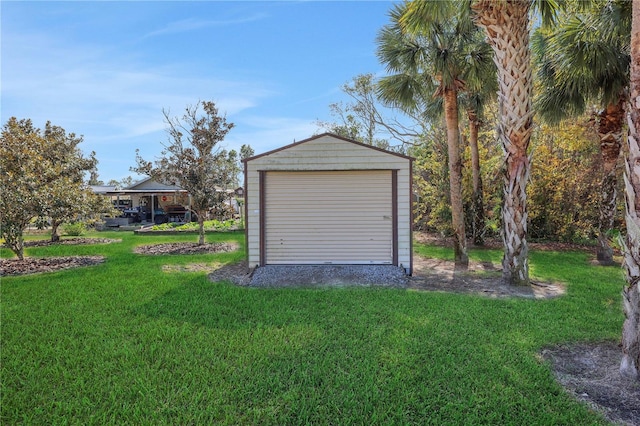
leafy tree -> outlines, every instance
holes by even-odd
[[[598,203],[599,171],[600,163],[596,141],[597,137],[593,134],[590,124],[585,122],[587,115],[579,116],[575,123],[563,122],[553,126],[546,124],[538,126],[532,138],[532,148],[536,154],[536,158],[545,160],[536,162],[536,167],[532,169],[531,180],[528,190],[529,225],[529,237],[547,240],[582,241],[594,237],[594,226],[598,221]]]
[[[84,159],[80,151],[74,147],[82,141],[82,137],[76,139],[74,134],[67,135],[63,128],[55,126],[50,126],[48,122],[45,131],[45,137],[49,142],[50,149],[58,152],[59,157],[58,161],[69,164],[78,163],[76,167],[49,185],[50,193],[48,197],[42,201],[41,210],[39,214],[42,218],[49,218],[51,226],[51,242],[59,241],[58,229],[61,224],[70,221],[75,221],[96,212],[108,213],[112,207],[106,198],[94,193],[84,181],[85,171],[92,173],[96,169],[97,161],[93,153],[90,158]]]
[[[67,222],[74,222],[85,219],[92,214],[101,213],[115,213],[112,205],[110,199],[94,193],[85,183],[72,178],[66,177],[61,179],[52,189],[50,198],[44,202],[42,210],[40,214],[41,218],[49,218],[51,227],[51,242],[57,242],[60,238],[58,232],[60,225]]]
[[[231,154],[218,145],[233,127],[234,123],[227,123],[226,117],[220,115],[214,101],[200,101],[194,106],[188,106],[182,118],[171,118],[168,111],[162,110],[167,126],[168,144],[163,144],[164,148],[159,159],[154,162],[144,160],[137,150],[136,161],[137,165],[131,171],[149,176],[164,184],[179,186],[191,195],[191,205],[197,216],[199,227],[199,244],[204,244],[204,222],[208,212],[212,208],[222,209],[227,198],[225,190],[233,184],[237,170],[237,153]],[[204,111],[204,115],[200,115],[200,107]]]
[[[586,7],[564,13],[557,26],[548,30],[538,29],[534,36],[534,47],[541,90],[536,100],[537,109],[547,121],[554,124],[565,118],[582,114],[589,104],[596,103],[600,109],[594,117],[599,141],[602,169],[602,180],[600,189],[597,258],[603,264],[613,264],[613,251],[609,243],[608,235],[613,227],[616,209],[617,179],[617,165],[622,143],[624,116],[624,108],[629,79],[629,46],[631,3],[627,1],[608,1],[601,0],[592,2]]]
[[[90,171],[90,175],[88,183],[90,185],[104,185],[103,181],[99,179],[98,171],[96,167],[95,167]]]
[[[251,146],[247,144],[243,144],[240,149],[240,159],[241,161],[251,157],[255,155],[255,151]]]
[[[632,8],[630,71],[630,101],[628,105],[628,123],[629,127],[627,140],[629,151],[626,163],[625,177],[626,217],[627,234],[624,240],[624,262],[627,284],[623,291],[623,304],[625,316],[622,332],[622,349],[623,355],[620,370],[623,375],[640,379],[640,284],[640,219],[638,215],[640,208],[640,62],[640,3],[634,0]]]
[[[450,187],[448,177],[447,145],[446,130],[442,124],[434,126],[426,132],[421,141],[408,148],[408,154],[415,158],[413,182],[413,190],[417,197],[414,207],[414,229],[433,232],[443,235],[451,235],[452,231],[451,214],[451,207],[449,199]]]
[[[134,184],[134,180],[132,176],[128,176],[119,180],[113,179],[109,180],[108,183],[109,186],[113,186],[119,188],[126,188]]]
[[[93,153],[88,157],[84,157],[78,146],[84,140],[72,133],[67,134],[64,129],[47,122],[44,131],[33,126],[31,120],[12,117],[3,127],[0,148],[0,170],[2,170],[0,186],[0,220],[1,234],[8,246],[20,260],[24,258],[23,232],[33,218],[40,216],[50,216],[54,222],[80,212],[86,212],[85,196],[87,188],[83,181],[84,173],[95,168],[97,162]]]

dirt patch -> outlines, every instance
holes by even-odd
[[[149,255],[170,255],[193,254],[206,254],[230,252],[238,250],[239,246],[233,243],[207,243],[200,245],[196,243],[167,243],[163,244],[158,244],[138,246],[134,249],[134,253]]]
[[[64,257],[58,257],[38,258],[28,257],[23,260],[15,259],[0,259],[0,276],[11,276],[50,272],[66,269],[96,265],[104,262],[104,256],[68,256]]]
[[[249,270],[246,260],[238,263],[221,265],[212,271],[208,276],[209,280],[214,282],[223,281],[229,281],[237,285],[245,286],[250,282],[252,271]]]
[[[243,262],[231,264],[223,264],[219,262],[214,262],[210,263],[192,263],[184,265],[164,265],[161,269],[165,272],[171,273],[180,272],[204,272],[208,273],[208,277],[211,281],[215,282],[228,280],[237,285],[246,285],[251,276],[246,262]]]
[[[414,256],[414,272],[408,283],[408,289],[427,291],[440,291],[458,293],[472,293],[494,298],[511,297],[520,297],[540,299],[555,297],[565,294],[566,289],[562,283],[550,283],[534,282],[529,286],[513,286],[506,283],[502,280],[502,270],[490,262],[476,262],[470,261],[468,269],[464,271],[455,271],[455,262]]]
[[[627,378],[620,374],[619,369],[621,358],[621,349],[618,344],[611,342],[601,342],[603,343],[564,345],[544,349],[540,355],[546,361],[550,362],[556,378],[570,394],[604,415],[609,421],[623,425],[640,425],[640,381]]]

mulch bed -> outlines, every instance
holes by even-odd
[[[0,276],[11,276],[50,272],[67,269],[81,267],[97,265],[104,262],[105,258],[102,256],[67,256],[63,257],[54,257],[40,258],[28,257],[23,260],[15,259],[0,259]]]
[[[584,402],[613,422],[624,425],[640,425],[640,381],[623,377],[619,371],[621,356],[621,349],[618,343],[612,342],[587,343],[568,345],[561,345],[545,348],[540,354],[544,360],[551,363],[555,376],[567,391],[577,399]]]
[[[65,256],[63,257],[48,257],[44,258],[30,257],[26,257],[23,261],[16,258],[6,259],[0,259],[0,277],[5,276],[14,276],[41,273],[52,272],[67,269],[96,265],[104,262],[105,258],[102,256]],[[36,240],[24,242],[24,247],[45,247],[59,245],[77,245],[100,244],[107,244],[121,242],[121,239],[71,237],[73,238],[61,238],[59,241],[53,242],[49,240]]]

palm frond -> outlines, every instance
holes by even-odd
[[[582,112],[588,102],[596,101],[603,105],[616,102],[628,83],[630,59],[626,47],[629,42],[630,27],[621,30],[619,26],[629,24],[630,11],[624,0],[600,0],[591,2],[577,11],[561,14],[557,28],[553,29],[536,31],[532,39],[532,44],[535,60],[538,65],[537,77],[540,84],[540,93],[535,102],[543,117],[551,121]]]

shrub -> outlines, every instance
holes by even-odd
[[[84,222],[75,222],[71,223],[65,223],[63,226],[63,234],[69,236],[80,236],[85,234],[86,230],[86,226]]]
[[[227,231],[235,226],[239,227],[241,223],[239,220],[230,219],[225,221],[213,220],[205,221],[204,224],[205,231]],[[174,230],[179,232],[192,231],[198,231],[198,222],[190,222],[185,224],[173,223],[166,223],[153,226],[151,229],[155,231]]]

